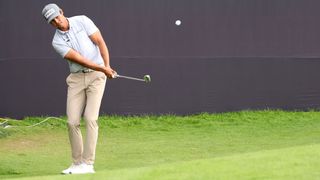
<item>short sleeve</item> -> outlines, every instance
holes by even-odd
[[[71,48],[66,44],[61,41],[61,42],[54,40],[52,41],[52,45],[54,49],[60,56],[64,58]]]
[[[86,16],[83,16],[82,19],[82,23],[85,29],[88,36],[89,36],[98,31],[98,29],[96,25],[95,25],[93,21]]]

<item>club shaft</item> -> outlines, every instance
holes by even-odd
[[[145,82],[145,80],[143,79],[132,77],[120,75],[116,75],[116,77],[120,78],[124,78],[138,81],[142,81]]]

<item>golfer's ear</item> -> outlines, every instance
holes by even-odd
[[[63,15],[63,11],[64,10],[60,9],[60,14]]]

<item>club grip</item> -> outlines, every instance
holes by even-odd
[[[112,78],[116,78],[120,76],[118,74],[114,74],[113,73]]]

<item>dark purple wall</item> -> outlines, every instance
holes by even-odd
[[[55,2],[63,8],[66,16],[85,14],[93,20],[100,29],[109,48],[112,66],[121,74],[141,77],[145,74],[150,74],[153,82],[148,84],[121,79],[109,80],[100,113],[117,114],[161,114],[166,113],[187,114],[203,112],[218,112],[251,109],[277,108],[284,109],[307,109],[320,107],[320,85],[317,80],[320,75],[320,27],[319,23],[320,11],[320,1],[314,0],[173,0],[97,0],[59,1],[35,0],[31,1],[11,0],[1,0],[0,5],[0,32],[1,36],[0,47],[0,116],[18,117],[40,115],[65,115],[66,88],[65,79],[68,74],[68,64],[56,54],[50,45],[55,30],[45,22],[41,15],[41,11],[44,5],[50,2]],[[179,27],[174,24],[177,18],[183,22]]]

